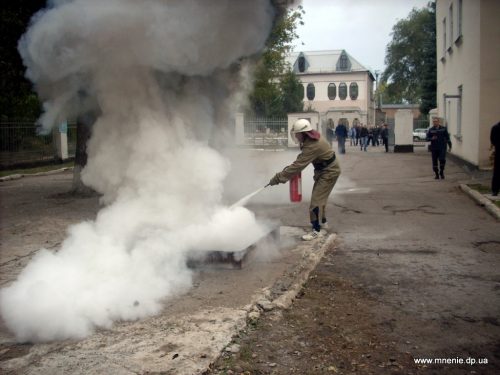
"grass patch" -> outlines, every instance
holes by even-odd
[[[490,189],[488,186],[480,184],[468,184],[467,186],[471,187],[470,188],[479,192],[482,194],[486,194],[490,193]]]
[[[74,161],[69,161],[71,162],[67,162],[59,164],[54,164],[48,165],[32,168],[19,169],[9,170],[0,171],[0,177],[3,177],[16,174],[21,174],[26,175],[39,173],[43,172],[47,172],[64,168],[74,167]]]
[[[490,194],[491,192],[491,191],[490,187],[485,185],[479,184],[468,184],[467,186],[472,189],[477,191],[482,194]],[[492,201],[493,204],[500,208],[500,200],[495,200],[497,201]]]

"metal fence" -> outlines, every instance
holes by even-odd
[[[426,145],[425,132],[421,131],[417,132],[414,131],[417,129],[425,129],[429,128],[429,120],[425,118],[422,118],[418,119],[414,119],[413,122],[413,131],[414,129],[413,140],[414,146],[418,147]]]
[[[4,169],[47,161],[47,163],[56,159],[57,153],[56,144],[52,133],[46,134],[40,134],[33,122],[26,121],[26,122],[5,123],[0,123],[0,168]],[[76,124],[69,124],[67,136],[68,140],[68,156],[73,158],[76,148]]]
[[[425,119],[414,119],[413,122],[413,129],[425,129],[429,128],[429,120],[424,118]]]
[[[246,118],[245,116],[244,127],[245,144],[252,147],[275,148],[286,148],[288,145],[288,118]]]

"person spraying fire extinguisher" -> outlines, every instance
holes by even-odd
[[[285,183],[301,173],[311,162],[314,167],[314,182],[309,210],[312,231],[301,238],[307,241],[315,239],[324,235],[321,229],[326,229],[328,225],[325,211],[328,198],[341,172],[340,166],[335,154],[330,145],[326,140],[321,137],[320,133],[313,129],[310,123],[307,119],[299,119],[294,123],[290,132],[292,137],[300,146],[301,152],[293,163],[285,167],[282,171],[277,173],[270,180],[268,184],[272,186],[281,183]]]

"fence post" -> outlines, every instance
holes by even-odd
[[[67,121],[64,121],[59,125],[57,129],[54,130],[53,134],[56,147],[56,155],[58,159],[63,161],[68,159],[68,152],[67,129]]]
[[[438,109],[436,108],[429,110],[428,123],[428,127],[432,127],[433,126],[432,119],[434,117],[438,117]]]
[[[244,114],[242,113],[236,113],[235,116],[235,141],[236,145],[243,145],[245,144],[244,125]]]
[[[395,118],[395,141],[394,152],[413,152],[413,114],[411,110],[400,110],[402,109],[396,111]]]

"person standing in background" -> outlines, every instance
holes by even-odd
[[[451,151],[452,146],[449,134],[446,127],[441,126],[441,119],[438,117],[432,117],[433,126],[427,131],[426,140],[431,142],[430,147],[432,158],[432,164],[433,170],[435,174],[435,179],[444,179],[444,172],[446,161],[446,157],[447,145]],[[439,170],[438,167],[438,161],[439,163]]]
[[[383,144],[385,147],[385,152],[388,152],[388,141],[389,133],[388,126],[385,122],[381,131],[381,136]]]
[[[492,188],[492,195],[497,197],[500,190],[500,122],[499,122],[493,126],[491,130],[490,136],[490,140],[491,144],[494,148],[493,172],[491,190]]]
[[[368,130],[366,126],[365,125],[361,125],[360,134],[360,150],[363,151],[367,151],[368,139]]]
[[[356,126],[352,126],[349,130],[350,146],[356,145],[356,140],[355,142],[356,134]]]
[[[347,136],[347,129],[343,122],[339,122],[335,130],[335,134],[337,138],[338,145],[338,149],[340,154],[345,154],[345,143]]]
[[[379,146],[380,144],[379,140],[380,132],[380,127],[377,125],[376,124],[373,130],[373,135],[372,146]]]

